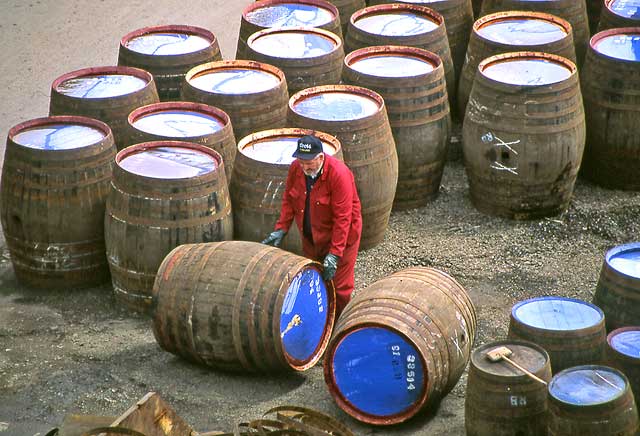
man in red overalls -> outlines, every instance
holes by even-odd
[[[303,251],[306,257],[322,262],[324,267],[323,278],[327,281],[333,279],[336,290],[336,317],[340,314],[350,299],[354,286],[354,270],[362,229],[361,206],[357,192],[353,175],[344,163],[323,153],[322,143],[316,136],[304,136],[298,140],[297,148],[293,155],[297,159],[290,166],[283,198],[280,216],[274,231],[261,243],[279,246],[294,218],[302,236]]]

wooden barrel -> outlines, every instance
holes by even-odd
[[[228,371],[265,373],[286,370],[303,371],[315,365],[322,355],[329,341],[335,317],[335,290],[322,280],[320,264],[289,252],[254,242],[227,241],[215,243],[181,245],[169,253],[160,266],[153,289],[153,331],[159,345],[167,351],[192,361]]]
[[[590,34],[586,4],[586,0],[553,0],[549,1],[529,0],[483,0],[482,9],[482,16],[495,12],[515,10],[518,11],[531,11],[547,13],[555,15],[568,21],[572,26],[576,55],[578,63],[581,67],[588,47]]]
[[[350,18],[355,12],[360,10],[366,7],[367,5],[365,0],[328,0],[339,10],[339,14],[341,18],[341,24],[343,36],[347,34],[348,26]]]
[[[375,282],[356,295],[347,305],[338,321],[324,359],[324,376],[330,392],[339,407],[356,419],[369,424],[388,425],[402,422],[440,401],[457,383],[469,360],[477,324],[474,306],[467,293],[457,281],[445,273],[432,268],[414,267],[396,272]]]
[[[588,15],[590,34],[592,35],[597,33],[600,19],[602,12],[604,0],[586,0],[587,14]]]
[[[228,181],[231,177],[236,153],[236,142],[229,116],[223,110],[208,105],[189,102],[164,102],[141,107],[133,111],[128,117],[128,123],[130,127],[130,145],[145,142],[164,140],[186,141],[203,145],[216,151],[221,155],[225,164],[225,171]]]
[[[314,135],[322,141],[324,153],[342,160],[341,143],[334,137],[324,133],[306,129],[286,128],[257,132],[242,139],[238,144],[235,170],[229,187],[234,217],[234,237],[238,240],[261,242],[274,228],[280,214],[282,200],[290,164],[296,159],[292,155],[297,147],[297,140],[304,135]],[[302,255],[302,243],[298,227],[293,223],[282,243],[281,248],[294,253]]]
[[[6,242],[17,280],[21,283],[35,288],[70,288],[87,287],[108,281],[109,273],[105,252],[103,224],[106,201],[112,174],[113,161],[116,151],[111,131],[105,123],[85,117],[73,116],[57,116],[26,121],[11,128],[7,136],[0,190],[0,216]]]
[[[398,210],[420,207],[437,197],[445,163],[450,135],[451,123],[444,72],[440,58],[436,55],[425,50],[411,47],[391,46],[380,46],[355,50],[346,57],[343,78],[345,84],[362,86],[378,93],[384,98],[398,156],[398,183],[394,199],[393,208]]]
[[[508,347],[512,352],[510,359],[548,383],[552,376],[549,355],[543,348],[533,343],[524,341],[505,340],[486,344],[474,349],[471,355],[465,398],[465,427],[467,436],[536,436],[546,434],[547,422],[547,386],[534,380],[523,372],[504,360],[493,362],[487,358],[487,352],[500,347]]]
[[[222,60],[222,56],[216,37],[209,31],[199,27],[180,25],[165,25],[142,28],[129,33],[122,38],[119,49],[118,65],[136,67],[150,72],[154,78],[160,100],[164,101],[179,100],[180,92],[186,73],[192,68],[203,63]]]
[[[348,25],[348,29],[345,39],[345,52],[349,53],[358,49],[373,46],[395,45],[421,48],[436,54],[441,58],[446,79],[447,89],[451,108],[456,106],[451,102],[455,95],[455,73],[445,25],[445,21],[442,15],[431,9],[417,5],[396,3],[371,6],[360,10],[352,15]]]
[[[74,71],[63,75],[54,80],[51,87],[49,115],[78,115],[97,119],[106,123],[111,129],[116,146],[120,150],[127,141],[128,129],[127,117],[131,111],[138,107],[154,103],[159,101],[154,79],[151,74],[138,68],[118,66],[88,68]]]
[[[493,56],[480,63],[471,93],[463,125],[463,142],[464,160],[470,187],[471,201],[477,209],[484,213],[515,219],[529,219],[558,214],[567,208],[572,195],[584,148],[585,124],[583,104],[575,64],[565,58],[539,52],[517,52]]]
[[[398,160],[393,137],[383,98],[375,92],[365,88],[348,85],[326,85],[303,90],[292,96],[289,102],[289,125],[325,132],[336,137],[341,143],[345,162],[354,174],[356,186],[362,207],[362,218],[363,226],[360,246],[361,250],[373,247],[383,240],[391,211],[395,194],[398,176]]]
[[[483,59],[499,54],[520,51],[537,51],[559,55],[575,62],[576,58],[571,25],[565,20],[546,13],[515,11],[492,13],[481,18],[474,23],[464,64],[459,80],[457,104],[459,116],[463,118],[478,66]]]
[[[626,375],[629,381],[631,389],[634,394],[634,398],[637,406],[640,396],[640,326],[635,326],[631,327],[625,327],[617,329],[608,334],[607,339],[606,364],[619,370]]]
[[[544,348],[550,356],[552,369],[554,374],[569,367],[586,364],[598,364],[602,362],[604,355],[606,334],[604,317],[604,313],[597,307],[589,303],[575,299],[563,297],[539,297],[516,303],[511,310],[508,338],[515,339],[528,340],[537,344]]]
[[[593,182],[608,188],[640,191],[640,179],[637,172],[640,167],[640,136],[635,132],[640,113],[640,26],[634,28],[612,29],[598,33],[593,37],[581,75],[582,88],[584,92],[587,127],[587,142],[581,174]]]
[[[307,88],[315,86],[336,84],[340,83],[344,54],[343,43],[339,36],[324,29],[293,27],[268,29],[257,32],[247,38],[246,58],[272,65],[280,69],[284,72],[287,82],[287,87],[290,95]]]
[[[181,94],[183,100],[203,103],[220,108],[228,114],[231,120],[235,137],[239,139],[255,132],[275,128],[285,127],[286,122],[288,93],[285,75],[281,70],[271,65],[245,60],[221,61],[204,64],[194,68],[187,73]]]
[[[601,12],[598,29],[599,32],[605,30],[616,28],[635,27],[640,27],[640,3],[636,0],[604,0],[604,4],[601,7]],[[598,3],[603,3],[602,0]]]
[[[640,325],[640,243],[631,243],[617,246],[607,251],[605,255],[599,278],[594,295],[593,303],[602,309],[605,314],[607,330],[609,331],[623,327]]]
[[[149,312],[153,284],[157,270],[165,256],[177,245],[233,239],[233,223],[223,160],[218,152],[202,145],[179,141],[154,141],[128,147],[117,154],[110,194],[107,201],[105,221],[105,234],[107,255],[116,299],[121,303],[136,311]]]
[[[481,17],[482,1],[483,0],[472,0],[472,4],[474,15],[474,16],[476,19]]]
[[[548,407],[549,407],[548,430],[549,436],[583,435],[588,436],[634,436],[638,430],[638,414],[635,402],[627,379],[624,374],[612,368],[604,366],[586,365],[567,369],[554,376],[549,386]]]
[[[250,35],[264,29],[273,28],[284,28],[301,26],[319,28],[330,31],[342,39],[341,17],[335,5],[325,0],[298,0],[294,2],[290,0],[264,0],[249,4],[243,11],[241,20],[236,52],[236,59],[246,59],[247,40]]]

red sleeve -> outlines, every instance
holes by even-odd
[[[334,174],[331,180],[331,204],[333,216],[333,224],[331,244],[329,252],[342,257],[347,241],[351,225],[353,210],[354,185],[350,171],[346,167],[342,168],[336,165],[334,168]]]
[[[275,230],[283,230],[288,233],[294,217],[294,211],[290,194],[290,190],[293,185],[294,176],[295,170],[294,166],[295,162],[290,165],[285,186],[285,189],[282,198],[280,216],[275,226]]]

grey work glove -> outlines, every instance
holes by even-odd
[[[283,230],[276,230],[272,232],[261,242],[262,244],[271,245],[275,247],[279,247],[281,244],[283,239],[286,234]]]
[[[323,279],[326,281],[332,280],[334,278],[338,265],[339,257],[331,253],[330,253],[325,256],[323,263]]]

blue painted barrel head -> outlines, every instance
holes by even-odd
[[[175,138],[189,138],[209,135],[221,130],[225,125],[218,117],[201,112],[186,110],[175,110],[171,109],[147,113],[132,122],[133,127],[144,132],[160,136]]]
[[[512,307],[512,315],[514,319],[521,323],[535,328],[553,331],[564,331],[585,329],[596,325],[603,322],[604,316],[603,312],[596,306],[590,303],[575,299],[560,297],[540,297],[517,303]]]
[[[210,70],[196,75],[189,80],[190,85],[203,91],[221,94],[238,95],[262,92],[275,88],[280,84],[280,78],[274,74],[261,70],[246,68],[227,68],[229,69]]]
[[[280,58],[301,59],[305,59],[323,56],[336,50],[338,45],[334,40],[327,36],[322,34],[304,30],[276,32],[266,34],[249,41],[249,46],[254,50],[265,55]]]
[[[613,0],[608,6],[609,9],[617,15],[627,18],[635,19],[640,21],[640,0]]]
[[[303,364],[311,360],[319,354],[324,339],[329,334],[332,303],[329,300],[329,293],[320,273],[316,268],[307,268],[300,272],[292,279],[285,296],[280,316],[280,333],[284,351],[287,358],[295,364]]]
[[[361,73],[379,77],[412,77],[427,74],[433,71],[437,66],[423,58],[411,56],[394,54],[380,54],[376,53],[368,56],[356,59],[349,64],[350,68]]]
[[[493,42],[504,44],[524,46],[532,46],[551,43],[562,39],[567,36],[567,31],[561,26],[552,21],[539,18],[533,18],[515,17],[513,18],[502,18],[493,20],[484,24],[477,29],[477,33],[482,37]]]
[[[297,113],[305,117],[324,121],[347,121],[361,119],[376,114],[380,109],[378,102],[372,98],[358,93],[353,93],[348,92],[327,92],[319,93],[297,101],[293,105],[293,110]]]
[[[72,97],[89,99],[100,98],[116,97],[132,93],[143,89],[148,83],[144,80],[135,76],[124,74],[101,74],[99,75],[89,75],[71,78],[63,81],[57,85],[56,90],[61,94]]]
[[[508,58],[490,63],[483,68],[481,72],[484,76],[496,81],[507,84],[525,86],[541,86],[560,82],[569,78],[573,73],[569,68],[561,63],[542,58],[531,57],[533,58]]]
[[[593,49],[600,53],[613,58],[627,61],[640,62],[640,32],[636,33],[613,34],[599,39],[593,44]]]
[[[617,371],[609,367],[588,365],[569,368],[555,375],[549,385],[548,389],[551,396],[556,399],[566,403],[578,406],[585,406],[596,405],[609,402],[621,396],[625,391],[627,383],[621,374]]]
[[[298,139],[302,136],[274,136],[252,142],[240,149],[240,153],[249,158],[254,160],[266,163],[282,165],[290,165],[296,158],[292,155],[297,149],[297,145]],[[333,156],[337,150],[327,143],[322,141],[324,153]]]
[[[131,173],[146,177],[162,179],[179,179],[197,177],[216,170],[217,163],[214,157],[210,154],[195,149],[172,146],[170,147],[156,147],[142,150],[125,156],[118,164],[122,168]]]
[[[304,26],[311,27],[319,27],[329,23],[335,18],[330,10],[314,5],[298,3],[281,3],[256,8],[245,14],[245,19],[249,22],[258,26],[268,28],[276,28]]]
[[[615,247],[608,251],[605,257],[605,261],[611,268],[620,273],[630,277],[640,279],[640,243],[633,243]]]
[[[640,364],[640,327],[631,327],[629,328],[625,328],[613,331],[610,335],[608,341],[611,347],[618,352],[626,356],[637,359]]]
[[[176,32],[151,32],[153,33],[144,34],[130,39],[125,42],[125,47],[134,52],[150,55],[159,56],[165,56],[178,55],[197,52],[205,49],[211,46],[212,41],[198,35]]]
[[[390,12],[386,13],[369,14],[357,19],[354,23],[355,27],[363,31],[373,34],[385,36],[410,36],[428,33],[438,28],[439,24],[433,19],[410,12]]]
[[[62,124],[51,124],[43,125],[23,130],[16,134],[11,138],[14,142],[20,145],[31,148],[45,150],[64,150],[80,148],[95,144],[103,140],[106,136],[104,132],[93,127],[77,124]]]
[[[416,406],[425,393],[426,376],[422,358],[414,346],[406,338],[395,331],[380,327],[363,327],[348,333],[343,337],[335,348],[332,358],[331,367],[334,384],[343,398],[356,409],[365,414],[377,417],[389,417],[403,413]]]

